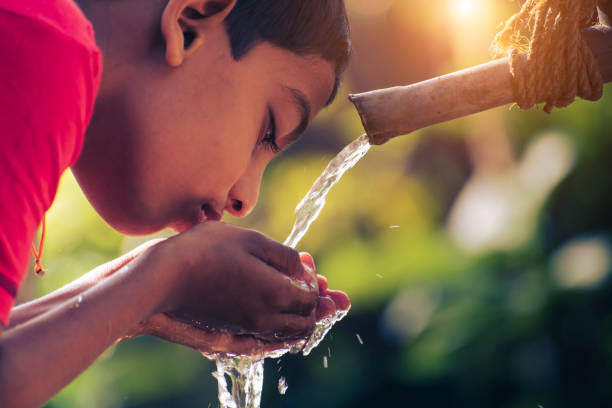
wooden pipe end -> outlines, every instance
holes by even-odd
[[[376,132],[372,131],[363,103],[364,98],[361,96],[364,94],[349,94],[348,99],[353,103],[356,108],[358,112],[363,126],[365,130],[371,145],[381,145],[385,143],[393,137],[392,135],[386,135],[380,132]]]

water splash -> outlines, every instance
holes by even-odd
[[[265,354],[259,357],[218,354],[204,356],[215,361],[218,369],[212,374],[218,381],[218,387],[220,408],[259,408],[263,383],[264,358],[278,358],[289,352],[295,354],[301,351],[305,357],[321,342],[334,324],[346,316],[349,310],[340,310],[316,323],[314,330],[309,338]],[[348,145],[331,161],[303,199],[296,208],[296,218],[292,230],[283,244],[295,248],[312,223],[319,215],[325,204],[327,195],[330,190],[340,179],[344,173],[355,165],[368,151],[371,146],[367,135],[363,135]],[[286,380],[282,376],[278,385],[279,392],[283,395],[287,388]],[[231,392],[228,386],[226,376],[231,380]],[[327,369],[327,356],[324,363]]]
[[[215,358],[217,369],[213,374],[218,382],[219,403],[222,408],[258,408],[260,405],[261,394],[263,386],[264,367],[264,363],[263,359],[257,360],[249,356],[237,356],[217,355]],[[231,392],[229,391],[226,376],[231,380]]]
[[[280,377],[279,379],[278,386],[278,390],[279,394],[284,395],[286,392],[288,388],[288,385],[286,380],[285,377]]]

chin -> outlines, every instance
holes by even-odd
[[[136,214],[126,211],[119,210],[114,212],[105,214],[100,212],[101,217],[115,230],[120,233],[125,235],[136,236],[150,235],[166,228],[167,224],[166,222],[161,221],[160,217],[154,217],[147,213],[140,211]]]
[[[129,223],[131,224],[122,223],[120,224],[108,224],[114,229],[118,232],[124,235],[135,236],[143,236],[152,234],[158,232],[164,228],[159,228],[151,227],[147,225],[137,224]]]

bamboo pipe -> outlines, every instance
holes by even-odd
[[[349,95],[349,99],[355,104],[371,144],[380,145],[395,137],[436,124],[508,104],[514,103],[512,81],[509,68],[508,59],[504,58],[421,82],[406,86],[396,87]],[[612,82],[612,28],[604,26],[596,26],[583,31],[599,64],[604,82]]]

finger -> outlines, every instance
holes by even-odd
[[[255,265],[253,271],[255,275],[261,278],[262,286],[264,290],[265,301],[271,313],[277,313],[294,314],[303,316],[307,316],[313,311],[316,306],[319,292],[317,282],[315,277],[314,283],[308,283],[300,279],[295,279],[280,273],[269,265],[260,263]]]
[[[332,299],[336,305],[336,309],[341,310],[348,310],[351,305],[350,299],[347,294],[341,291],[335,290],[328,290],[323,293]]]
[[[273,285],[275,291],[273,295],[274,299],[273,304],[279,312],[286,314],[294,314],[302,316],[307,316],[311,314],[317,306],[318,296],[319,292],[316,285],[311,286],[301,281],[295,280],[281,275]]]
[[[257,336],[269,341],[279,341],[305,338],[313,331],[315,323],[315,315],[313,312],[310,316],[306,317],[287,314],[280,314],[272,316],[268,319],[269,328]]]
[[[318,321],[328,316],[333,315],[336,311],[336,304],[331,297],[327,296],[323,296],[319,298],[319,304],[317,308],[316,319]]]
[[[326,291],[328,288],[328,282],[326,277],[322,275],[317,275],[318,284],[320,293]]]
[[[309,277],[309,282],[313,282],[316,281],[317,275],[313,257],[308,253],[306,252],[302,252],[298,255],[300,255],[300,259],[306,271],[310,276]]]
[[[300,259],[299,253],[294,249],[279,243],[259,233],[253,233],[251,244],[251,253],[265,263],[272,266],[279,271],[290,277],[297,279],[304,279],[305,269]]]
[[[302,280],[312,287],[313,288],[317,288],[318,286],[318,281],[316,272],[314,269],[307,265],[303,264],[303,265],[305,272],[304,276]]]
[[[285,302],[288,302],[288,305],[282,308],[281,308],[280,312],[286,314],[293,314],[305,317],[309,316],[317,307],[317,295],[315,291],[312,295],[305,298],[300,299],[289,296]]]
[[[316,270],[314,259],[310,253],[306,252],[300,252],[300,258],[302,263],[306,265],[310,268],[314,270]]]

